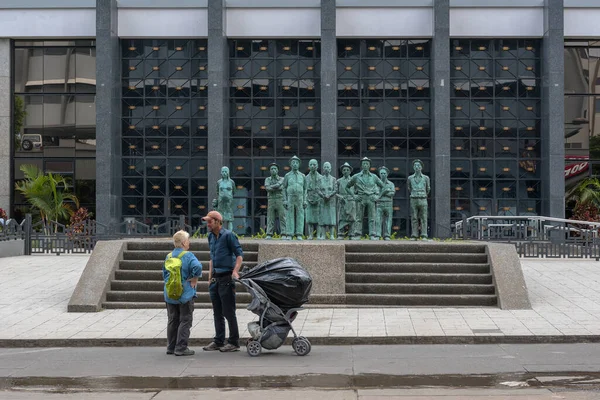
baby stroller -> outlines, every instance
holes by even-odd
[[[263,263],[248,271],[244,271],[240,277],[239,282],[245,286],[251,295],[252,299],[247,309],[259,316],[259,320],[248,323],[248,330],[251,337],[246,344],[248,355],[255,357],[261,354],[262,348],[270,350],[276,349],[282,346],[290,331],[295,335],[291,345],[297,355],[302,356],[309,354],[311,350],[310,341],[304,337],[297,335],[292,325],[299,311],[303,309],[301,306],[308,301],[308,297],[312,286],[312,279],[306,270],[300,266],[296,260],[289,258],[280,258]]]

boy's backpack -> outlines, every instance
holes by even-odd
[[[166,285],[166,291],[167,297],[173,300],[179,300],[183,293],[182,275],[181,272],[182,267],[182,263],[181,259],[186,253],[186,251],[182,251],[177,257],[173,258],[170,252],[165,262],[165,269],[169,272],[169,276]]]

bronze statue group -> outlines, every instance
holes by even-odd
[[[281,238],[302,240],[304,236],[305,224],[308,228],[308,239],[325,239],[334,239],[337,230],[337,239],[343,239],[347,236],[350,240],[359,240],[363,233],[363,217],[367,214],[369,224],[367,232],[371,240],[391,240],[393,208],[393,198],[396,187],[388,178],[390,171],[384,165],[378,169],[379,176],[371,172],[371,160],[366,157],[361,160],[361,171],[351,176],[353,168],[347,162],[340,167],[342,178],[336,179],[331,173],[331,165],[328,161],[323,164],[321,173],[318,172],[318,162],[314,158],[309,161],[309,171],[306,175],[299,171],[301,161],[296,155],[289,160],[291,170],[283,177],[279,176],[279,166],[275,163],[269,164],[270,175],[265,181],[265,188],[268,194],[266,239],[272,239],[275,231],[275,220],[279,219]],[[431,188],[429,176],[422,174],[423,164],[421,160],[414,160],[412,164],[414,173],[407,178],[407,185],[410,196],[411,237],[427,239],[428,197]],[[226,228],[231,230],[233,225],[233,199],[235,184],[229,175],[229,167],[221,167],[222,178],[217,183],[217,199],[213,200],[213,207],[221,213]]]

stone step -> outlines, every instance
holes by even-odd
[[[374,262],[350,263],[346,262],[346,273],[425,273],[448,274],[490,274],[490,266],[486,263],[471,263],[467,264],[457,263],[439,263],[415,262],[411,263],[407,262]]]
[[[123,260],[159,260],[164,261],[169,251],[155,250],[127,250],[123,252]],[[202,262],[202,259],[206,261],[210,259],[210,254],[208,250],[204,251],[193,251],[194,255]],[[244,261],[257,261],[258,257],[258,252],[244,251]]]
[[[467,306],[477,307],[486,306],[497,306],[497,299],[495,295],[452,295],[448,294],[442,295],[425,295],[405,294],[401,295],[383,294],[346,294],[346,301],[348,305],[358,305],[387,306],[391,305],[398,306],[440,306],[444,307]]]
[[[360,263],[358,262],[371,263],[390,262],[399,263],[416,262],[423,263],[488,263],[488,258],[487,254],[440,253],[358,253],[346,252],[346,263]]]
[[[362,272],[360,273],[346,273],[346,283],[452,283],[475,284],[492,284],[492,274],[459,274],[413,273],[368,273]]]
[[[163,240],[159,241],[130,241],[127,246],[127,250],[136,250],[163,251],[167,253],[173,250],[173,242],[170,240]],[[202,239],[191,239],[191,243],[190,250],[194,251],[208,251],[209,249],[208,242],[206,238]],[[259,244],[255,242],[249,243],[241,241],[243,251],[258,252]]]
[[[103,309],[166,309],[165,301],[159,302],[125,302],[111,301],[107,301],[102,304]],[[195,302],[194,307],[196,309],[212,309],[212,304],[210,303]],[[246,308],[248,304],[244,303],[236,303],[236,309],[242,309]]]
[[[485,245],[474,243],[442,243],[438,242],[408,241],[357,241],[345,244],[345,248],[346,252],[355,253],[459,253],[463,254],[470,253],[475,253],[486,254],[486,249]]]
[[[164,302],[164,296],[163,291],[114,291],[112,290],[107,292],[106,297],[107,302]],[[249,303],[251,300],[251,296],[249,293],[239,292],[236,295],[236,300],[245,303]],[[198,292],[196,300],[198,302],[211,303],[208,292]]]
[[[163,260],[121,260],[119,264],[119,270],[162,270],[164,262]],[[257,262],[255,261],[248,261],[244,260],[241,267],[247,266],[250,268],[256,266]],[[209,265],[208,260],[199,260],[201,263],[204,270],[208,271]]]
[[[164,287],[164,284],[162,280],[113,280],[111,283],[111,291],[162,291]],[[205,281],[199,281],[197,285],[197,292],[208,292],[209,282]],[[245,286],[241,284],[236,284],[236,292],[245,292],[247,291]]]
[[[463,284],[415,284],[397,283],[393,284],[383,283],[346,283],[346,294],[353,294],[421,294],[428,295],[459,294],[469,295],[474,294],[495,294],[495,289],[493,285]]]

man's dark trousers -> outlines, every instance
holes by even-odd
[[[214,313],[214,322],[216,334],[214,341],[218,346],[224,345],[225,339],[225,323],[224,319],[227,319],[229,331],[228,343],[239,347],[239,333],[236,315],[235,284],[232,280],[231,273],[224,276],[216,276],[209,286],[209,291]]]
[[[194,302],[193,297],[190,301],[184,304],[173,304],[167,303],[168,321],[167,331],[168,349],[176,352],[183,351],[188,347],[188,341],[193,320]]]

